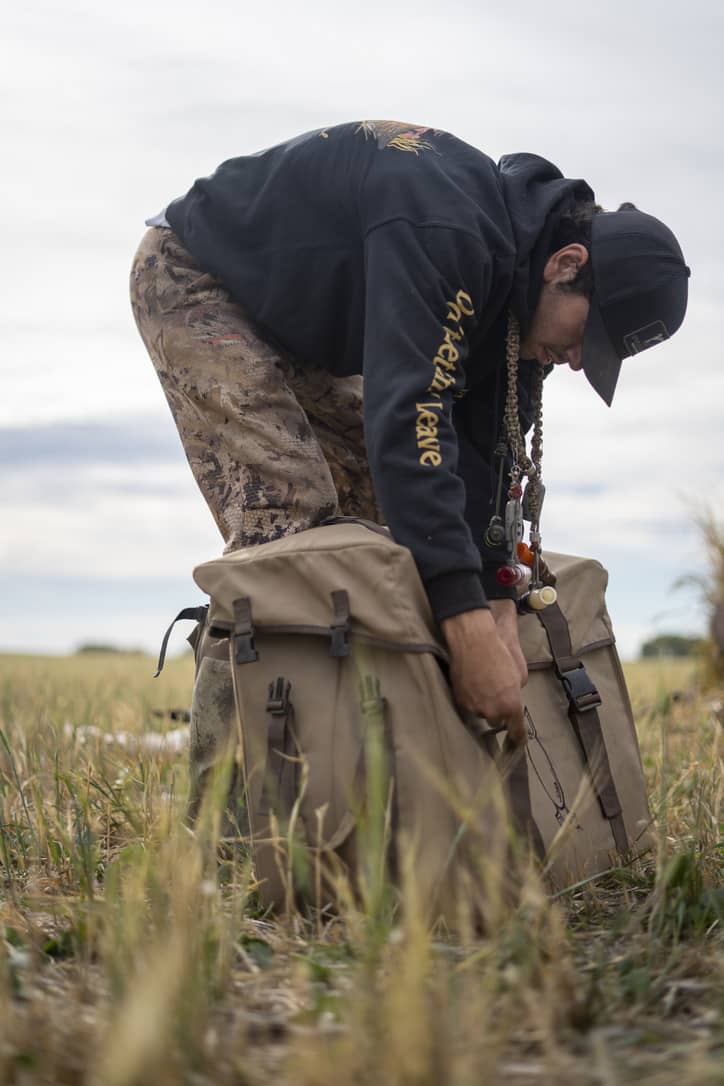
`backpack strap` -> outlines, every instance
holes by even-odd
[[[267,725],[267,763],[259,805],[259,813],[268,825],[272,811],[276,812],[282,821],[288,821],[299,793],[298,750],[294,727],[294,708],[290,698],[291,685],[282,675],[270,684],[266,707]],[[386,703],[381,694],[379,681],[376,677],[365,675],[360,683],[360,709],[368,727],[375,723],[380,727],[388,763],[387,776],[393,775],[392,762],[394,754],[386,713]],[[348,809],[329,840],[324,843],[324,851],[333,851],[347,838],[358,822],[359,813]],[[366,792],[367,774],[365,743],[361,742],[350,795],[361,799]],[[391,818],[394,832],[398,826],[397,797],[393,792]],[[389,858],[392,869],[396,870],[396,857],[393,846]],[[392,841],[394,845],[395,836],[393,831]]]
[[[486,720],[470,712],[458,710],[460,716],[469,731],[497,768],[500,775],[510,816],[517,833],[524,839],[528,840],[536,856],[541,859],[546,855],[543,839],[533,815],[529,783],[527,746],[516,746],[505,736],[502,747],[498,741],[498,734],[506,731],[505,725],[491,727]]]
[[[349,598],[347,590],[336,590],[331,593],[333,608],[333,620],[330,626],[330,654],[334,657],[344,657],[349,655],[350,651],[351,618]]]
[[[286,849],[283,838],[287,830],[296,799],[297,752],[293,726],[294,710],[290,697],[291,683],[283,676],[279,676],[269,684],[265,710],[266,732],[260,730],[250,750],[244,738],[244,760],[251,754],[253,765],[241,761],[250,837],[256,877],[261,887],[262,901],[281,907],[287,899],[288,889],[284,872]],[[276,815],[282,840],[273,832]],[[241,707],[237,701],[237,721],[241,729]],[[250,787],[249,771],[260,784]],[[235,651],[232,646],[231,655],[235,660]],[[257,716],[260,726],[264,718]]]
[[[533,851],[540,860],[545,857],[545,848],[540,830],[533,816],[529,780],[527,746],[516,746],[506,735],[497,760],[509,806],[513,823],[521,837],[528,840]]]
[[[362,526],[373,532],[383,536],[388,539],[393,539],[390,530],[385,526],[367,519],[359,517],[339,515],[335,515],[324,519],[319,526],[326,526],[350,524],[354,524]]]
[[[385,769],[383,782],[390,805],[389,815],[390,819],[389,846],[387,856],[390,876],[395,882],[400,876],[400,859],[398,853],[400,818],[399,798],[397,786],[398,776],[395,747],[389,715],[387,699],[383,696],[379,677],[369,673],[361,676],[359,687],[360,709],[366,730],[371,727],[376,728],[384,750]],[[369,791],[366,739],[363,739],[352,794],[360,795]]]
[[[266,819],[272,810],[276,810],[284,821],[290,817],[297,796],[297,769],[294,730],[294,709],[290,697],[291,684],[282,675],[270,683],[266,708],[267,730],[267,761],[259,807],[261,815]]]
[[[629,851],[630,845],[622,814],[622,809],[613,778],[597,709],[602,702],[599,692],[590,678],[581,660],[573,654],[568,623],[559,605],[555,603],[536,613],[544,628],[550,645],[556,674],[561,683],[568,702],[570,719],[583,753],[603,816],[608,820],[617,850],[622,853]]]
[[[181,620],[194,620],[198,623],[204,623],[208,612],[208,604],[195,607],[188,607],[181,610],[171,623],[165,633],[161,645],[157,667],[154,678],[159,676],[164,666],[166,654],[169,638],[175,623]]]
[[[516,832],[522,839],[528,842],[535,856],[542,860],[546,854],[542,835],[533,814],[529,781],[527,744],[519,746],[511,742],[506,733],[501,746],[498,736],[507,732],[506,724],[491,725],[486,719],[470,711],[457,708],[458,715],[468,731],[496,767],[502,782],[503,791],[509,815]]]
[[[349,597],[347,590],[342,589],[331,592],[332,609],[333,615],[329,627],[291,625],[287,626],[266,626],[258,628],[268,633],[328,633],[330,640],[329,654],[334,657],[344,657],[350,655],[351,617]],[[241,597],[233,600],[233,612],[234,616],[233,637],[235,648],[235,660],[237,664],[249,663],[258,660],[259,654],[256,645],[251,598]],[[222,628],[218,628],[220,633],[226,633]],[[218,627],[212,627],[212,632]]]

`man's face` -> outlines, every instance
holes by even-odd
[[[567,364],[574,370],[580,370],[584,331],[589,311],[589,300],[585,296],[566,289],[564,285],[572,280],[589,257],[584,245],[572,244],[551,255],[545,267],[543,287],[525,340],[521,343],[520,356],[525,359],[536,359],[542,366],[550,363]]]

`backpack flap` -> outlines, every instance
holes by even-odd
[[[354,522],[318,527],[254,547],[238,550],[194,568],[194,580],[211,597],[210,624],[229,630],[234,624],[234,602],[243,597],[252,599],[254,627],[297,627],[300,633],[322,633],[330,628],[330,594],[343,589],[354,602],[353,628],[355,635],[441,652],[430,606],[410,552],[388,537]]]

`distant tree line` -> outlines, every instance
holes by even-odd
[[[688,657],[697,654],[703,650],[704,642],[702,638],[671,634],[663,634],[645,642],[642,646],[640,654],[642,658],[661,657]]]
[[[87,642],[79,645],[76,649],[76,654],[96,654],[98,653],[131,655],[146,654],[146,650],[139,647],[123,648],[114,644],[106,643]]]

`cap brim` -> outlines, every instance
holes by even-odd
[[[606,330],[600,310],[596,303],[595,296],[591,301],[589,313],[584,332],[582,351],[582,367],[590,384],[607,404],[611,406],[621,367],[621,361]]]

